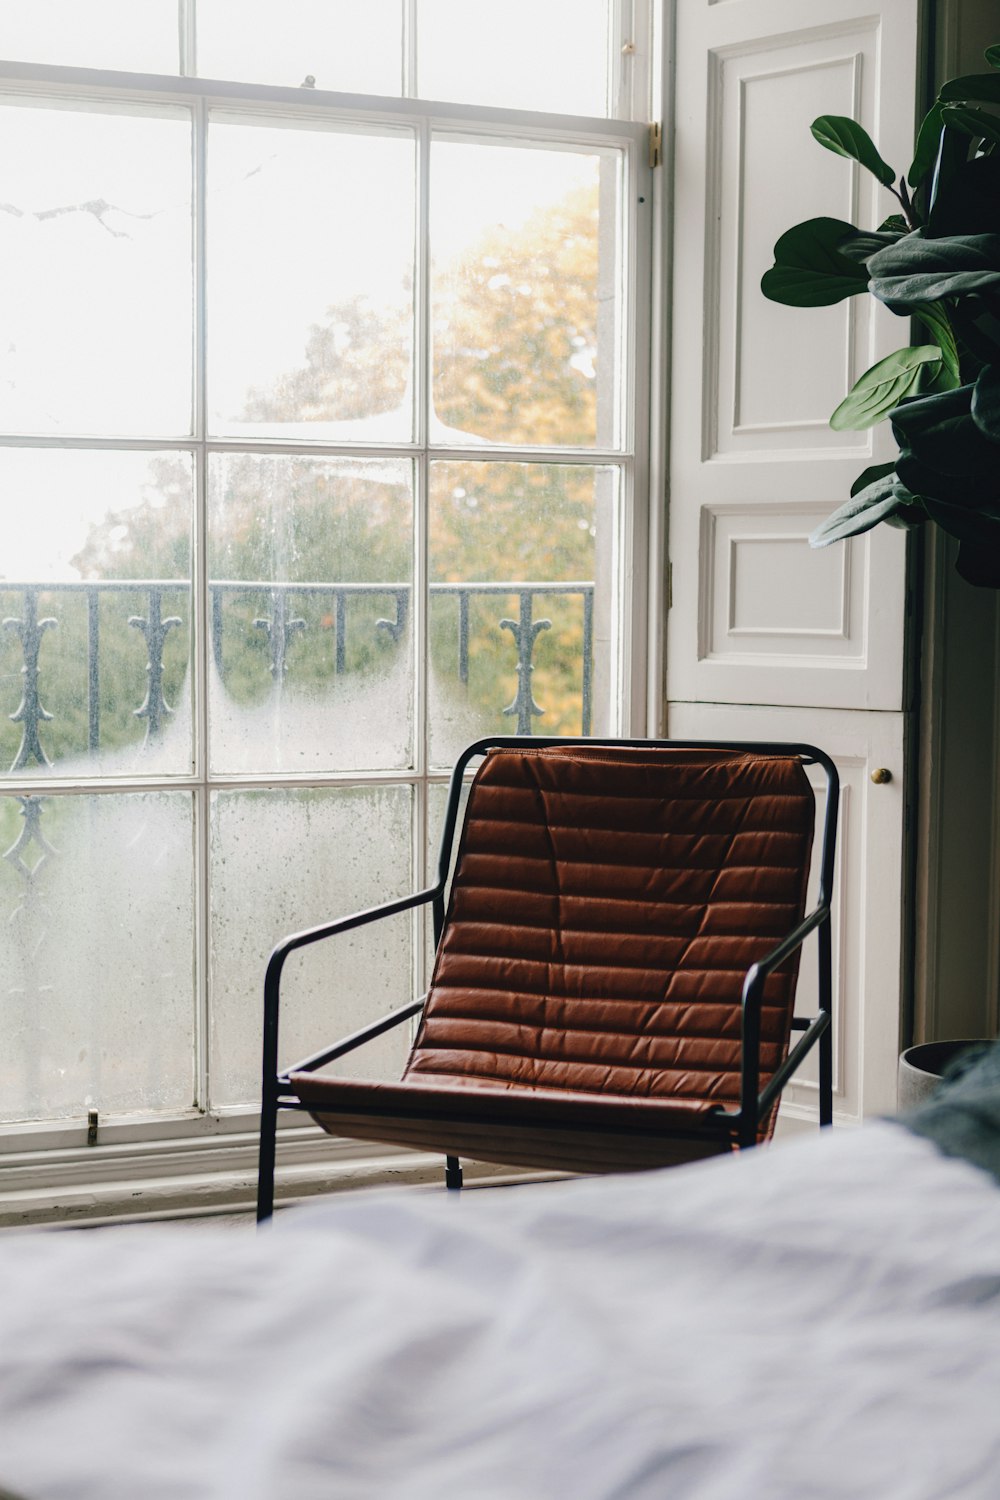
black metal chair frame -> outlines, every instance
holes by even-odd
[[[831,907],[840,782],[835,765],[826,753],[808,744],[782,742],[494,736],[470,744],[456,763],[451,778],[435,883],[422,891],[289,935],[272,950],[265,974],[261,1120],[257,1212],[259,1222],[273,1213],[277,1125],[279,1110],[306,1110],[289,1082],[291,1073],[313,1071],[351,1052],[419,1014],[427,997],[419,997],[279,1073],[278,1064],[280,984],[285,962],[291,953],[327,938],[430,904],[436,949],[444,927],[446,895],[462,789],[470,762],[494,748],[594,747],[606,742],[617,747],[690,750],[705,749],[800,756],[804,764],[818,764],[827,779],[819,865],[819,889],[815,907],[767,955],[747,969],[742,989],[741,1070],[740,1106],[735,1110],[719,1106],[688,1132],[670,1128],[670,1138],[727,1137],[743,1150],[755,1145],[759,1128],[786,1083],[815,1044],[819,1045],[819,1125],[832,1124],[832,1073],[833,1069]],[[792,1028],[804,1033],[762,1090],[760,1086],[760,1019],[765,980],[816,930],[818,942],[818,1012],[813,1018],[793,1017]],[[446,1157],[446,1186],[460,1188],[463,1179],[457,1158]]]

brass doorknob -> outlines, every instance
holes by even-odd
[[[882,785],[891,782],[892,778],[892,772],[887,768],[881,767],[874,769],[871,773],[871,781],[877,785]]]

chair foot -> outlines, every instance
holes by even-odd
[[[447,1155],[445,1167],[445,1183],[447,1189],[460,1190],[463,1185],[463,1174],[459,1158]]]

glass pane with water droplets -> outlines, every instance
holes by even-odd
[[[429,727],[432,765],[449,765],[468,742],[490,733],[568,735],[610,732],[610,682],[615,649],[612,629],[611,570],[617,526],[618,471],[606,466],[438,461],[430,467],[430,579]]]
[[[193,483],[191,454],[179,452],[122,452],[76,449],[0,448],[0,485],[10,521],[5,533],[0,601],[0,770],[14,776],[36,776],[52,768],[61,776],[190,774],[193,767],[191,651],[192,627],[191,570]]]
[[[431,150],[432,341],[432,440],[462,446],[482,442],[538,446],[615,447],[621,442],[621,334],[620,153],[615,150],[548,149],[493,140],[461,141],[436,136]]]
[[[272,946],[287,934],[413,891],[410,853],[412,791],[403,785],[365,788],[221,791],[213,795],[211,821],[212,914],[210,959],[211,1009],[211,1096],[215,1107],[260,1101],[260,1028],[264,969]],[[289,958],[282,990],[280,1064],[285,1067],[411,999],[411,920],[405,915],[318,944]],[[404,1026],[337,1066],[352,1076],[399,1078],[409,1047],[409,1029]]]
[[[322,772],[407,766],[411,761],[413,697],[412,604],[412,463],[399,458],[324,458],[233,453],[211,455],[209,470],[209,587],[211,623],[210,734],[213,769],[223,772]]]
[[[80,1120],[82,1140],[89,1109],[101,1115],[189,1109],[195,1104],[194,1053],[194,895],[192,799],[189,794],[144,792],[119,795],[0,797],[0,959],[4,1042],[0,1058],[0,1120]]]

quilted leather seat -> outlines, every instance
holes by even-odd
[[[445,925],[418,1033],[403,1078],[395,1084],[339,1079],[318,1071],[292,1070],[283,1087],[331,1133],[437,1150],[447,1155],[589,1172],[645,1167],[731,1150],[734,1132],[723,1114],[740,1106],[742,994],[746,972],[802,920],[815,814],[813,794],[799,755],[734,750],[577,744],[496,748],[488,753],[471,786]],[[763,984],[759,1082],[763,1087],[787,1054],[798,962],[798,948]],[[776,1104],[759,1124],[758,1139],[772,1130]]]

